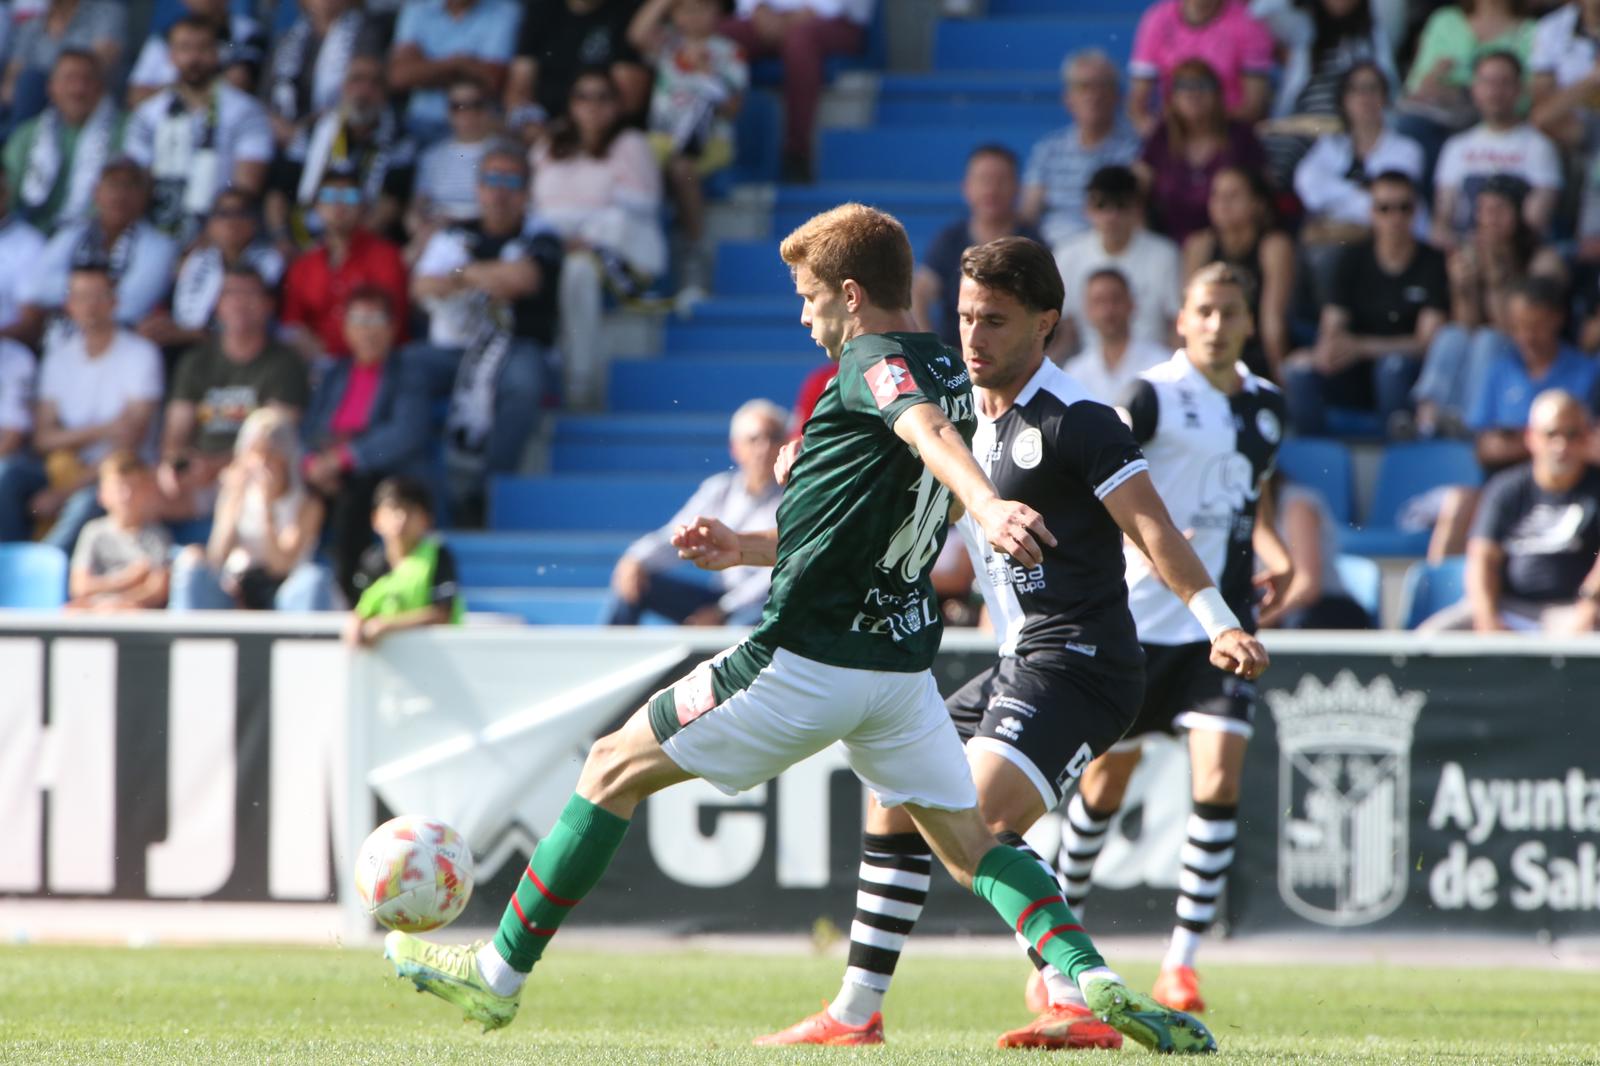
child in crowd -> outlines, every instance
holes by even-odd
[[[374,492],[373,527],[382,541],[367,551],[355,579],[361,596],[345,627],[345,639],[350,645],[370,646],[389,633],[430,625],[460,623],[463,612],[453,554],[432,534],[434,515],[431,497],[426,487],[414,478],[398,476],[381,481]]]
[[[71,560],[68,608],[107,611],[164,607],[168,596],[171,540],[166,528],[154,519],[159,502],[154,471],[131,450],[119,450],[106,457],[98,466],[98,498],[107,515],[88,522],[79,537]]]
[[[649,118],[650,136],[665,169],[687,246],[682,259],[682,288],[700,294],[710,281],[702,242],[704,231],[703,179],[731,164],[735,150],[731,119],[737,112],[749,79],[748,65],[737,43],[715,32],[724,10],[720,0],[646,0],[629,27],[629,41],[654,63],[656,78]]]

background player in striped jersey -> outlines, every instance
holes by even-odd
[[[1036,564],[993,550],[968,518],[960,526],[1001,640],[1000,660],[946,701],[971,763],[985,820],[1003,841],[1033,856],[1020,835],[1059,800],[1085,766],[1119,739],[1135,718],[1143,693],[1143,661],[1123,579],[1123,535],[1149,552],[1161,574],[1186,602],[1220,602],[1206,569],[1170,518],[1147,473],[1147,463],[1127,426],[1043,355],[1060,317],[1062,282],[1052,254],[1033,241],[1013,236],[968,249],[962,257],[958,305],[964,362],[973,381],[979,422],[973,452],[1002,495],[1028,504],[1057,536]],[[898,958],[926,900],[932,862],[928,847],[906,814],[873,803],[868,814],[848,966],[840,992],[826,1010],[756,1043],[878,1043],[883,1037],[881,1006]],[[1001,1047],[1119,1047],[1120,1035],[1093,1017],[1074,981],[1046,967],[1050,1002],[1032,1024],[1001,1036]],[[1216,663],[1253,679],[1268,664],[1265,651],[1235,623],[1221,622],[1213,605],[1207,619],[1217,626],[1209,653]]]
[[[1217,608],[1254,626],[1257,588],[1271,601],[1287,586],[1293,567],[1276,531],[1262,489],[1274,466],[1286,414],[1283,398],[1273,385],[1249,372],[1238,358],[1253,329],[1240,278],[1225,264],[1211,264],[1191,278],[1177,325],[1186,345],[1166,364],[1141,374],[1120,410],[1144,450],[1154,484],[1222,592]],[[1148,733],[1187,731],[1192,777],[1193,808],[1183,848],[1175,929],[1154,990],[1159,1000],[1182,1011],[1204,1010],[1194,966],[1200,936],[1212,925],[1233,856],[1240,777],[1257,693],[1251,679],[1217,669],[1208,660],[1207,632],[1144,554],[1130,547],[1126,553],[1129,600],[1146,656],[1146,692],[1141,710],[1126,738],[1087,767],[1063,819],[1060,865],[1070,902],[1078,908],[1088,896],[1091,872]],[[1252,576],[1258,554],[1269,569]]]
[[[682,553],[715,570],[738,564],[773,566],[772,590],[760,625],[744,640],[654,696],[619,729],[593,744],[574,793],[552,831],[539,843],[490,943],[470,947],[438,945],[395,931],[386,936],[385,951],[402,977],[460,1007],[489,1029],[507,1025],[516,1014],[524,981],[572,909],[596,884],[616,854],[639,802],[663,788],[698,776],[730,794],[750,789],[838,741],[854,770],[885,807],[904,807],[945,865],[1047,958],[1081,984],[1087,1001],[1118,1030],[1163,1051],[1209,1052],[1216,1044],[1201,1024],[1125,987],[1103,960],[1062,900],[1056,880],[1030,857],[997,842],[981,817],[970,772],[930,672],[942,631],[929,578],[955,500],[977,520],[997,548],[1032,566],[1054,538],[1032,508],[999,497],[967,448],[975,422],[967,373],[935,336],[908,332],[913,254],[899,221],[870,208],[848,204],[811,219],[780,246],[802,301],[801,322],[841,369],[809,418],[774,530],[739,534],[712,519],[696,519],[673,537]]]

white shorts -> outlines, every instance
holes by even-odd
[[[682,768],[730,795],[753,788],[833,743],[840,742],[849,765],[885,808],[905,804],[948,810],[976,808],[977,794],[962,746],[930,671],[907,673],[870,671],[829,666],[780,649],[771,654],[744,642],[699,665],[688,676],[653,696],[647,706],[654,733],[669,757]]]

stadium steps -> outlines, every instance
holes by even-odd
[[[684,443],[655,442],[645,445],[634,442],[553,442],[550,451],[550,470],[555,474],[648,472],[667,474],[693,473],[703,477],[729,469],[731,461],[727,439],[725,434],[722,439],[710,444],[688,442]]]
[[[598,531],[617,533],[651,528],[667,521],[689,497],[703,479],[692,474],[638,474],[597,473],[494,477],[491,481],[489,496],[489,529],[500,532],[517,531],[559,532],[576,534]]]
[[[817,172],[822,182],[884,182],[902,179],[909,172],[928,182],[960,183],[969,152],[982,143],[1003,143],[1024,159],[1035,142],[1059,122],[981,127],[911,126],[823,130]]]
[[[820,351],[800,356],[756,355],[679,356],[658,360],[614,364],[611,368],[610,405],[617,412],[664,412],[677,411],[728,416],[749,398],[766,398],[785,407],[789,406],[805,378],[825,358]],[[796,327],[795,350],[804,353],[805,335]]]
[[[943,72],[967,70],[1026,70],[1047,71],[1058,78],[1062,60],[1073,51],[1091,47],[1103,50],[1120,69],[1127,67],[1139,14],[1137,9],[1120,14],[1081,15],[1077,13],[1055,17],[1003,16],[973,20],[941,19],[934,32],[933,69]]]

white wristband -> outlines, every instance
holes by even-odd
[[[1221,633],[1230,629],[1242,629],[1238,619],[1228,606],[1219,590],[1214,586],[1210,586],[1195,593],[1188,602],[1187,606],[1192,615],[1199,621],[1206,632],[1209,640],[1214,642]]]

